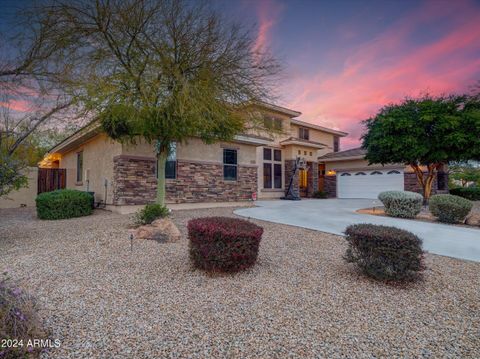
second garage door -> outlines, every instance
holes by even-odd
[[[367,198],[376,199],[379,193],[388,190],[404,190],[404,180],[403,169],[391,169],[387,170],[357,171],[351,171],[337,172],[337,198]]]

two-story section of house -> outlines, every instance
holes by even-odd
[[[258,107],[262,112],[264,127],[273,129],[270,133],[262,134],[270,140],[268,144],[257,147],[256,156],[258,179],[258,198],[262,199],[283,197],[291,184],[295,193],[301,197],[310,197],[318,190],[323,191],[325,172],[325,164],[318,164],[318,158],[328,153],[340,151],[340,138],[347,136],[345,132],[327,128],[296,119],[302,113],[286,108],[269,104],[262,104]],[[305,165],[294,172],[296,160],[300,158]]]

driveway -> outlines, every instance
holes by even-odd
[[[382,205],[377,201],[366,199],[327,199],[323,200],[281,201],[258,201],[256,207],[235,210],[237,215],[278,223],[286,224],[341,235],[348,225],[358,223],[368,223],[393,226],[413,232],[423,240],[425,250],[435,254],[480,262],[480,229],[476,229],[442,224],[369,215],[356,213],[358,209]]]

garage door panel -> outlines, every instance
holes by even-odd
[[[339,172],[337,175],[337,198],[367,198],[376,199],[379,193],[388,190],[404,190],[404,181],[403,170],[397,169],[398,170],[366,171],[344,172]],[[366,175],[355,175],[360,172]],[[382,174],[372,174],[373,172]]]

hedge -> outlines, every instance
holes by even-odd
[[[48,220],[64,219],[89,215],[92,213],[92,195],[86,192],[75,190],[63,189],[50,192],[45,192],[38,195],[36,199],[37,216],[41,219],[50,219]]]
[[[420,277],[421,273],[424,269],[423,259],[422,240],[412,233],[398,228],[371,224],[356,224],[346,228],[345,232],[348,245],[344,258],[347,262],[354,263],[368,276],[378,280],[393,281],[405,281],[414,280]]]
[[[393,217],[408,218],[414,218],[420,213],[422,206],[423,201],[423,197],[419,194],[414,192],[404,191],[384,191],[386,192],[381,192],[378,196],[379,199],[383,204],[385,208],[385,213]]]
[[[192,219],[188,223],[188,230],[190,258],[196,268],[210,271],[235,272],[243,270],[254,265],[257,258],[261,239],[263,232],[262,228],[248,221],[229,217],[207,217],[203,218]]]
[[[435,195],[430,198],[429,205],[430,212],[442,222],[449,223],[455,223],[460,222],[464,220],[471,210],[473,206],[472,202],[466,199],[461,197],[448,194],[438,194],[440,195]]]
[[[472,201],[480,201],[480,187],[468,187],[462,188],[456,188],[450,189],[450,194],[465,198]]]

